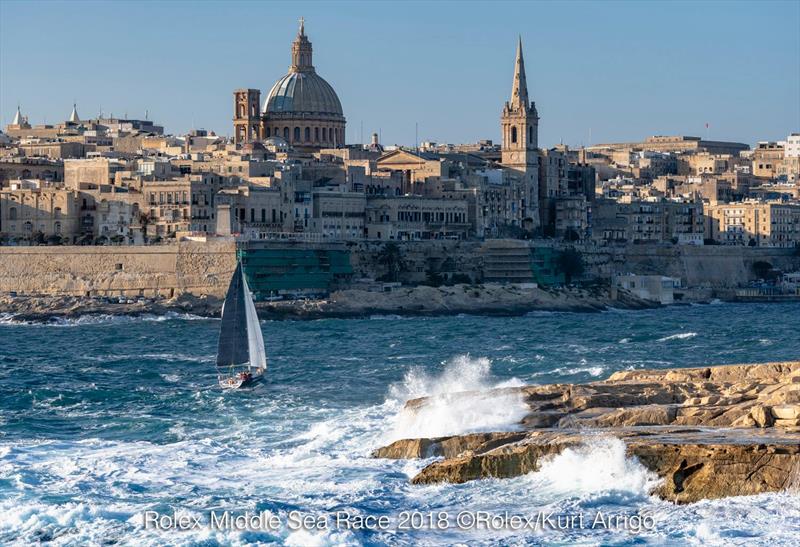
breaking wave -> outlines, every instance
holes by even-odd
[[[468,355],[461,355],[447,362],[440,375],[431,375],[417,368],[410,369],[402,382],[391,387],[388,404],[394,403],[398,406],[410,400],[422,397],[430,397],[425,403],[417,407],[403,406],[395,416],[388,440],[407,438],[444,436],[513,427],[527,414],[528,408],[519,392],[510,388],[524,385],[519,379],[515,378],[502,382],[494,381],[491,376],[491,361],[486,358],[473,358]]]
[[[13,325],[23,325],[57,327],[67,327],[93,325],[118,324],[137,322],[161,322],[175,320],[183,320],[188,321],[214,319],[189,313],[182,313],[169,311],[161,315],[149,314],[135,315],[89,314],[76,317],[52,317],[46,320],[32,320],[16,319],[21,314],[7,313],[0,313],[0,324]]]
[[[659,484],[660,480],[656,474],[648,470],[634,457],[627,457],[625,443],[614,437],[603,436],[594,438],[575,448],[568,448],[559,454],[543,462],[540,470],[530,475],[530,479],[538,488],[560,496],[583,496],[600,492],[615,491],[623,491],[646,496]]]

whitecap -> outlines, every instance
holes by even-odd
[[[685,333],[679,333],[671,335],[658,339],[657,342],[664,342],[672,340],[683,340],[692,338],[697,336],[697,332],[687,332]]]

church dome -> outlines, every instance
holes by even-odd
[[[265,101],[263,109],[263,114],[285,114],[292,113],[325,114],[343,117],[343,111],[339,98],[330,84],[313,71],[296,72],[292,71],[285,75],[274,84]]]

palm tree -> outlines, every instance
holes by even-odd
[[[390,242],[385,244],[381,252],[378,257],[378,263],[385,266],[387,271],[385,278],[387,281],[394,282],[398,281],[400,273],[404,267],[402,256],[399,246],[395,242]]]

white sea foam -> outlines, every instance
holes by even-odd
[[[403,408],[394,416],[393,426],[388,434],[389,440],[419,437],[432,437],[512,427],[526,415],[528,408],[519,392],[509,389],[523,384],[516,378],[503,382],[493,381],[491,377],[491,361],[486,358],[473,358],[467,355],[461,355],[449,361],[440,375],[431,375],[415,368],[409,370],[402,383],[392,386],[390,390],[390,401],[398,404],[420,397],[429,397],[425,404],[416,408]]]
[[[580,496],[608,491],[624,491],[647,496],[660,480],[656,474],[648,470],[634,458],[627,456],[625,443],[617,438],[604,436],[587,440],[585,444],[575,448],[568,448],[559,454],[543,462],[540,470],[529,476],[536,487],[558,496]]]
[[[183,320],[187,321],[213,319],[188,313],[181,313],[169,311],[162,315],[149,314],[137,315],[90,314],[67,318],[63,317],[52,317],[46,320],[38,321],[32,321],[15,319],[20,314],[8,313],[0,313],[0,324],[13,325],[45,326],[56,327],[69,327],[90,325],[121,324],[135,322],[160,322],[174,320]]]
[[[660,342],[664,342],[674,340],[683,340],[692,338],[697,336],[697,332],[688,332],[684,333],[679,333],[671,335],[661,338],[656,341]]]

